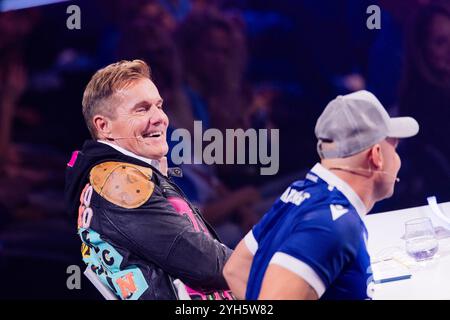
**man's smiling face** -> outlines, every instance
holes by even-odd
[[[166,155],[168,151],[168,147],[166,139],[166,134],[169,121],[167,116],[162,109],[163,101],[154,83],[149,78],[142,78],[115,93],[111,100],[117,103],[114,119],[110,119],[110,134],[107,138],[119,146],[140,156],[151,159],[157,160]]]

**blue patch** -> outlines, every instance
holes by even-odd
[[[89,253],[83,254],[83,260],[89,268],[96,273],[100,280],[114,292],[119,298],[127,300],[137,300],[148,289],[148,285],[141,270],[136,265],[131,265],[123,269],[120,268],[123,258],[117,250],[108,243],[101,239],[100,235],[91,229],[79,228],[78,233],[83,243],[89,247]]]

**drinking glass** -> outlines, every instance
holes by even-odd
[[[411,256],[417,261],[421,261],[425,260],[432,259],[438,250],[438,243],[432,223],[429,218],[418,218],[416,219],[410,220],[405,223],[405,231],[406,249],[407,253]]]

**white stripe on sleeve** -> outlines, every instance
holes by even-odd
[[[247,247],[254,256],[258,248],[258,243],[255,238],[251,229],[244,238],[245,243]]]
[[[324,283],[314,270],[308,265],[302,261],[295,258],[285,253],[281,252],[276,252],[272,258],[269,264],[276,264],[281,266],[287,269],[296,274],[305,280],[316,292],[319,298],[322,296],[326,289]]]

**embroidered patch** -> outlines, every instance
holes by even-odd
[[[96,192],[101,196],[113,204],[126,208],[136,208],[142,205],[149,199],[153,192],[154,188],[154,183],[150,180],[153,172],[150,168],[140,166],[127,163],[117,162],[104,162],[94,167],[90,173],[90,182]]]

